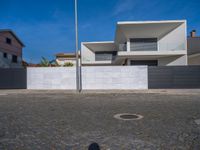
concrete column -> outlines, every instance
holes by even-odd
[[[130,52],[131,51],[130,48],[130,39],[128,39],[127,42],[127,51]]]
[[[127,61],[127,66],[131,66],[131,60],[129,58]]]

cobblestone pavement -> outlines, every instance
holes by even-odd
[[[122,93],[118,92],[104,93],[92,93],[92,91],[79,94],[62,91],[18,91],[0,91],[0,150],[76,150],[87,150],[89,145],[93,142],[97,142],[100,146],[102,150],[129,150],[136,149],[141,150],[145,149],[152,150],[156,149],[167,150],[200,150],[200,126],[197,121],[200,119],[200,93],[188,91],[187,93],[179,91],[179,94],[175,92],[169,93],[165,91],[157,92],[132,92]],[[132,113],[144,116],[143,120],[131,121],[116,120],[113,116],[119,113]]]

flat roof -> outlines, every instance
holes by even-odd
[[[113,41],[104,41],[102,42],[83,42],[81,43],[89,49],[95,52],[102,51],[114,51],[115,49],[115,42]]]
[[[76,58],[76,53],[57,53],[56,56],[56,58]],[[79,56],[80,58],[80,55]]]
[[[159,23],[183,23],[187,21],[185,20],[162,20],[160,21],[121,21],[117,22],[118,25],[122,25],[133,24],[149,24],[154,23],[152,24]]]
[[[115,42],[120,43],[122,43],[126,41],[127,39],[132,38],[162,38],[162,37],[183,24],[187,25],[186,24],[186,20],[167,20],[165,21],[128,21],[118,22],[117,25],[115,36]]]
[[[103,44],[106,43],[104,44],[114,43],[114,41],[96,41],[92,42],[82,42],[82,44]]]

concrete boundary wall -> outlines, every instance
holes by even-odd
[[[106,89],[110,90],[115,89],[148,89],[148,83],[147,70],[148,70],[146,66],[104,66],[100,67],[83,67],[82,70],[82,89],[85,90],[91,90]]]
[[[93,66],[89,67],[82,67],[82,90],[119,90],[150,89],[167,89],[196,88],[200,88],[200,66],[168,66],[158,67],[136,66]],[[75,90],[76,88],[76,67],[58,67],[46,68],[44,67],[31,68],[33,67],[25,69],[0,69],[0,89],[31,89],[46,90],[51,89],[60,90],[58,89]]]
[[[76,88],[76,68],[74,67],[63,68],[59,67],[50,67],[52,68],[38,67],[34,68],[30,67],[31,68],[27,68],[27,89],[62,89],[75,90]]]
[[[147,89],[148,87],[147,67],[143,66],[134,67],[132,66],[105,66],[103,67],[82,67],[82,89],[84,90],[111,89],[115,90],[116,89]],[[75,67],[69,68],[64,68],[58,67],[60,68],[28,68],[27,71],[27,88],[30,89],[62,89],[75,90],[76,88],[76,69]]]

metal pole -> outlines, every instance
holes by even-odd
[[[78,19],[77,4],[77,0],[75,0],[75,29],[76,43],[76,80],[77,92],[80,92],[80,77],[79,62],[79,55],[78,40]]]

